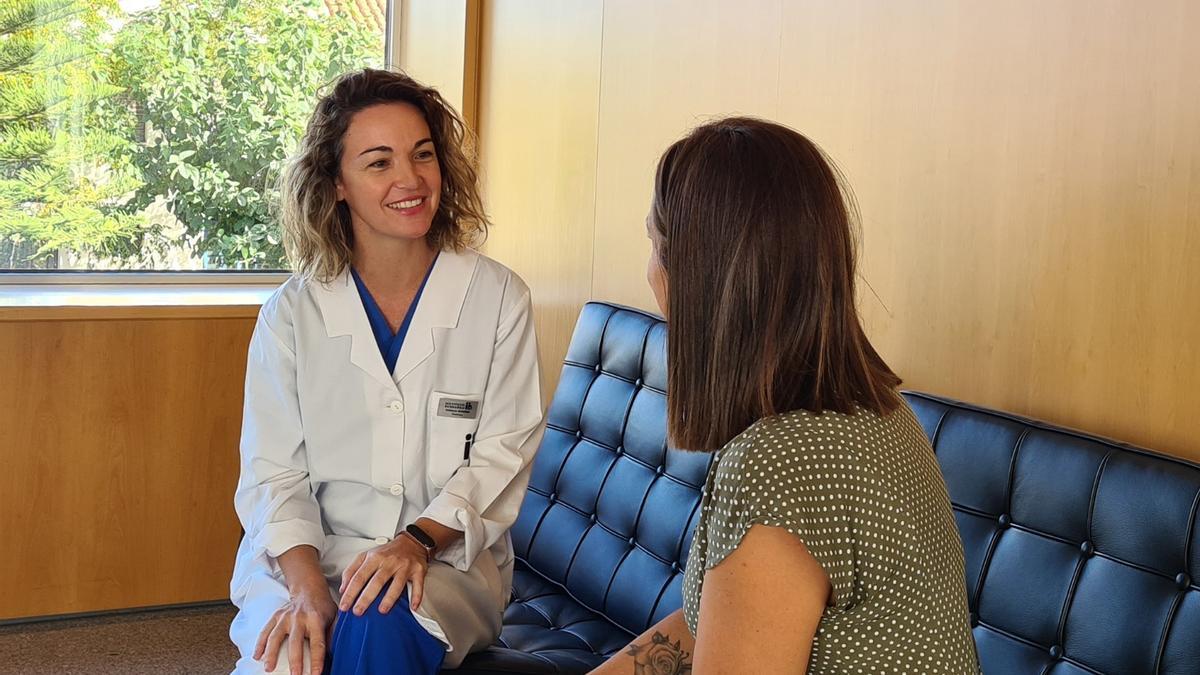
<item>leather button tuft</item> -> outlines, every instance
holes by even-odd
[[[635,538],[631,536],[630,538],[629,536],[628,543],[630,547],[635,546],[636,544]]]
[[[549,496],[549,501],[554,502],[557,498],[557,494],[553,491]]]
[[[1011,517],[1007,514],[1001,514],[998,519],[998,523],[1001,528],[1007,528],[1011,523]]]
[[[594,372],[599,373],[601,372],[601,366],[598,362],[594,367]]]
[[[639,377],[635,382],[635,386],[639,388],[643,386],[643,380]]]
[[[1052,658],[1057,660],[1063,658],[1063,651],[1062,647],[1058,645],[1055,645],[1050,648],[1049,653]]]
[[[1184,590],[1188,588],[1191,584],[1191,580],[1190,576],[1186,573],[1180,573],[1175,579],[1176,584],[1179,590]]]
[[[578,439],[582,439],[582,431],[578,429],[575,433],[575,437]]]
[[[1081,543],[1080,548],[1081,553],[1086,557],[1091,557],[1094,553],[1094,547],[1090,541],[1085,541]]]

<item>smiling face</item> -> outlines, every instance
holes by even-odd
[[[345,202],[349,209],[356,248],[389,241],[423,239],[429,230],[438,208],[442,183],[439,162],[429,126],[420,110],[409,103],[386,103],[367,107],[354,115],[343,138],[343,149],[336,186],[338,199]]]

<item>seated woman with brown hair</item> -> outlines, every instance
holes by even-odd
[[[439,93],[402,73],[368,69],[345,74],[319,97],[281,184],[281,221],[294,273],[263,305],[249,347],[236,510],[245,531],[231,579],[231,599],[239,610],[229,629],[239,652],[237,675],[402,673],[420,675],[458,666],[467,654],[495,643],[511,590],[515,556],[508,531],[519,510],[543,427],[537,355],[530,290],[514,272],[474,250],[488,229],[466,125]]]
[[[679,448],[715,453],[687,563],[682,609],[667,617],[596,671],[603,673],[908,673],[961,675],[980,672],[968,617],[962,548],[936,459],[919,423],[896,389],[901,381],[868,342],[855,307],[855,257],[849,194],[820,148],[794,130],[761,120],[736,118],[707,123],[670,147],[659,162],[647,229],[653,248],[647,274],[659,305],[668,320],[668,432]]]

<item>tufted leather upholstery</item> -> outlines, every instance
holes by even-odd
[[[907,393],[907,397],[930,438],[945,477],[965,551],[967,581],[975,639],[986,675],[1041,673],[1060,675],[1079,673],[1200,675],[1200,525],[1196,519],[1200,495],[1200,470],[1198,466],[1092,436],[925,394]]]
[[[974,633],[986,675],[1103,673],[1111,675],[1200,675],[1200,467],[1113,442],[925,394],[905,394],[933,442],[949,490],[964,547]],[[457,673],[584,673],[624,646],[632,638],[680,606],[683,571],[710,455],[667,449],[665,439],[665,325],[654,315],[602,303],[589,303],[581,314],[565,361],[523,509],[512,531],[517,557],[513,601],[507,610],[499,645],[471,656]]]
[[[547,418],[547,429],[537,456],[522,511],[511,532],[519,561],[514,579],[514,599],[507,611],[499,646],[470,657],[459,672],[584,673],[627,644],[630,639],[680,607],[683,569],[711,456],[666,448],[666,414],[665,323],[651,314],[607,304],[590,302],[580,315]]]

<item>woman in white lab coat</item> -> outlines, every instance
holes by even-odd
[[[543,423],[530,290],[513,272],[469,248],[488,227],[459,117],[436,92],[399,73],[366,70],[345,75],[320,100],[282,183],[282,221],[295,274],[262,307],[249,350],[236,510],[245,530],[231,583],[231,597],[239,611],[229,631],[241,654],[236,672],[378,672],[379,668],[348,653],[382,648],[356,642],[391,630],[391,651],[388,672],[434,672],[495,641],[511,588],[513,554],[508,532],[520,506]],[[385,631],[368,623],[389,621]]]

